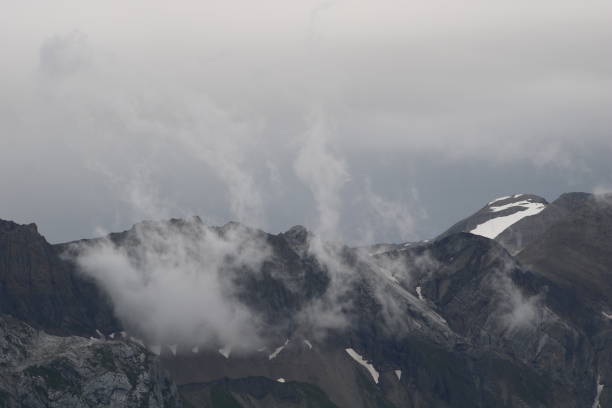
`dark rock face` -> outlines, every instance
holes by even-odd
[[[33,325],[55,333],[68,334],[94,334],[96,329],[106,332],[118,331],[120,326],[113,314],[110,303],[104,294],[95,286],[94,282],[77,273],[72,264],[62,259],[57,248],[49,244],[38,232],[35,225],[19,225],[9,221],[0,221],[0,314],[9,314]]]
[[[11,317],[0,316],[0,406],[8,408],[27,407],[120,407],[180,407],[181,403],[175,386],[160,370],[154,357],[142,347],[132,343],[75,337],[56,337],[37,330]]]

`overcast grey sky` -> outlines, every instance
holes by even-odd
[[[121,230],[140,220],[197,214],[213,225],[236,219],[275,233],[300,223],[331,238],[358,243],[429,238],[493,198],[515,192],[530,192],[552,199],[564,191],[612,190],[612,1],[545,0],[283,1],[40,1],[24,0],[2,3],[0,35],[0,218],[35,223],[52,243],[92,236],[103,230]]]

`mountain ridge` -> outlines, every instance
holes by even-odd
[[[605,269],[609,261],[606,257],[592,258],[593,250],[605,250],[607,242],[597,247],[579,244],[593,238],[604,241],[611,228],[607,201],[593,204],[591,195],[569,195],[549,203],[535,196],[520,196],[491,201],[483,209],[504,216],[522,211],[513,207],[541,204],[546,208],[513,224],[512,234],[519,234],[529,222],[543,217],[552,224],[545,232],[540,231],[516,257],[502,234],[495,240],[465,232],[445,233],[431,242],[383,245],[358,248],[326,243],[299,225],[273,235],[232,222],[220,227],[206,227],[199,218],[139,223],[130,229],[101,238],[49,245],[33,226],[0,221],[0,283],[4,301],[0,301],[0,313],[11,314],[41,329],[63,335],[95,336],[106,341],[140,341],[181,391],[185,406],[195,401],[214,408],[212,389],[235,406],[315,406],[324,400],[341,407],[538,407],[611,406],[612,319],[608,319],[604,285],[601,294],[579,288],[570,280],[581,278],[570,266],[561,272],[529,254],[547,253],[543,260],[552,260],[560,245],[571,241],[581,255]],[[262,343],[250,350],[214,340],[158,344],[143,331],[134,331],[121,317],[112,287],[103,285],[103,275],[90,276],[78,270],[82,265],[74,261],[88,251],[103,248],[127,261],[130,268],[146,268],[151,257],[177,250],[176,242],[186,245],[182,258],[170,258],[172,266],[194,268],[217,259],[223,281],[231,286],[231,304],[245,306],[260,325]],[[254,395],[232,381],[267,377],[265,388],[278,382],[278,391]],[[201,258],[197,251],[231,243],[222,253]],[[574,217],[560,211],[558,219],[546,214],[561,206],[573,210]],[[461,225],[472,230],[487,220],[475,219]],[[252,249],[266,254],[252,263]],[[306,391],[299,383],[318,388],[322,393]],[[609,283],[610,275],[602,272],[597,278]],[[299,388],[285,388],[285,382]],[[47,303],[52,307],[36,308]]]

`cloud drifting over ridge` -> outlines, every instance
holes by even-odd
[[[549,1],[500,3],[477,0],[461,5],[450,1],[422,2],[375,1],[290,3],[269,0],[252,4],[245,2],[183,2],[180,7],[162,2],[144,2],[86,5],[66,0],[53,6],[42,2],[8,5],[0,20],[5,63],[0,81],[0,170],[4,174],[23,174],[18,187],[9,176],[0,181],[6,198],[1,216],[48,224],[53,239],[72,239],[88,234],[97,223],[116,230],[145,217],[200,214],[218,224],[232,218],[277,231],[301,222],[314,229],[323,186],[312,184],[314,172],[332,171],[338,177],[333,199],[339,230],[351,239],[363,226],[353,224],[364,217],[350,204],[361,200],[387,212],[396,207],[369,198],[369,191],[389,203],[403,203],[399,213],[412,213],[412,231],[398,232],[370,217],[366,222],[380,227],[370,239],[400,240],[437,231],[420,231],[422,206],[434,209],[439,197],[431,189],[443,191],[457,183],[421,169],[434,165],[444,174],[472,164],[500,170],[481,181],[466,173],[464,195],[480,195],[464,205],[475,205],[500,193],[493,177],[512,173],[512,188],[530,189],[537,194],[554,180],[557,192],[611,184],[612,170],[605,162],[612,146],[610,117],[612,58],[604,51],[612,32],[610,2]],[[310,130],[319,127],[311,112],[323,112],[326,123],[325,150],[307,150]],[[328,151],[344,168],[344,177],[335,168],[313,167]],[[558,176],[535,177],[532,185],[519,180],[536,173],[562,173]],[[425,202],[412,209],[415,188]],[[294,165],[305,153],[312,155],[309,164]],[[61,215],[67,207],[76,221]],[[40,209],[40,196],[48,197]]]
[[[256,273],[270,253],[264,240],[258,239],[242,228],[230,226],[220,233],[192,219],[177,224],[162,222],[147,222],[136,225],[130,232],[129,245],[118,246],[106,237],[91,243],[75,243],[72,250],[79,254],[75,260],[81,271],[87,275],[94,278],[111,298],[117,315],[130,333],[146,340],[147,344],[188,344],[222,348],[228,346],[234,349],[256,349],[264,343],[257,329],[261,324],[257,315],[237,299],[233,282],[236,274],[247,269]]]

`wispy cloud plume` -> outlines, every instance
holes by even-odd
[[[315,230],[326,239],[338,239],[342,207],[342,189],[350,180],[350,176],[344,161],[330,151],[329,144],[329,128],[322,113],[317,113],[300,149],[294,167],[299,179],[306,184],[312,193],[317,210],[318,219]]]
[[[238,300],[234,280],[237,273],[257,273],[269,253],[266,243],[239,226],[231,224],[221,230],[209,228],[196,219],[187,221],[147,222],[139,224],[129,231],[126,241],[119,246],[106,237],[91,243],[75,244],[73,251],[78,254],[76,260],[82,271],[95,279],[111,298],[117,314],[130,332],[144,339],[150,344],[189,344],[216,347],[230,346],[236,349],[253,349],[262,343],[259,333],[259,316]]]

